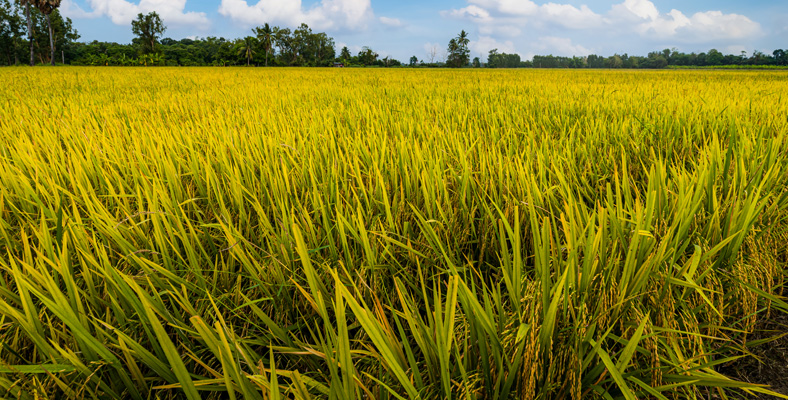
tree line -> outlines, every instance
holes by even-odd
[[[399,61],[389,57],[382,57],[369,47],[363,47],[355,56],[344,46],[337,55],[335,40],[324,32],[315,32],[305,23],[294,29],[266,24],[252,30],[252,35],[232,40],[219,37],[177,40],[163,37],[167,29],[157,13],[139,14],[131,24],[134,39],[128,44],[101,41],[77,42],[80,37],[71,20],[62,16],[57,9],[61,0],[0,0],[0,65],[18,65],[27,62],[26,49],[30,49],[29,65],[58,63],[74,65],[123,66],[141,65],[148,66],[228,66],[233,65],[326,67],[338,63],[349,66],[372,66],[389,67],[402,65]],[[30,28],[25,28],[28,20]]]
[[[370,47],[364,47],[355,55],[345,46],[337,54],[335,40],[324,32],[315,32],[305,23],[294,29],[267,24],[254,28],[249,36],[230,40],[219,37],[174,40],[163,36],[167,29],[157,13],[139,14],[131,25],[134,38],[130,44],[98,41],[78,42],[80,37],[71,20],[62,16],[58,10],[61,0],[0,0],[0,64],[8,65],[31,64],[56,64],[111,66],[229,66],[233,65],[326,67],[335,65],[392,67],[405,66],[398,60],[388,57],[382,57]],[[444,60],[435,61],[436,49],[426,62],[413,55],[406,66],[412,67],[539,68],[634,68],[788,66],[788,50],[777,49],[770,54],[756,51],[751,54],[726,55],[715,49],[702,53],[683,53],[674,48],[650,53],[646,56],[615,55],[607,57],[593,54],[582,57],[567,57],[548,55],[537,55],[531,60],[522,60],[518,54],[509,54],[493,49],[488,53],[486,63],[478,57],[470,59],[469,34],[463,30],[448,42]]]
[[[585,57],[535,56],[531,61],[520,61],[518,55],[497,54],[496,50],[490,51],[488,67],[523,68],[533,67],[542,68],[642,68],[657,69],[671,67],[723,67],[788,66],[788,50],[776,49],[771,55],[755,50],[749,57],[744,51],[737,55],[730,54],[726,55],[715,49],[699,53],[686,53],[673,49],[665,49],[661,51],[650,52],[647,56],[635,56],[614,54],[608,57],[592,54]]]
[[[683,53],[674,48],[651,52],[646,56],[631,56],[627,54],[606,57],[593,54],[582,57],[576,56],[570,57],[547,55],[536,55],[530,60],[522,60],[520,55],[501,52],[497,49],[490,50],[485,64],[477,57],[470,61],[467,34],[464,30],[455,38],[451,39],[447,48],[447,57],[445,62],[433,62],[425,63],[414,56],[410,58],[409,66],[445,67],[504,68],[626,68],[630,69],[641,68],[657,69],[671,67],[735,67],[772,66],[777,67],[788,66],[788,50],[778,49],[769,54],[756,50],[749,56],[743,51],[737,55],[726,55],[715,49],[699,53]]]

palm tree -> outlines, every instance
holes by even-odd
[[[243,39],[239,48],[238,55],[244,55],[247,60],[247,66],[249,66],[251,59],[256,52],[255,50],[256,44],[256,40],[253,36],[248,36]]]
[[[61,0],[28,0],[29,4],[31,1],[46,17],[49,34],[51,57],[50,56],[51,65],[55,67],[55,55],[54,34],[51,23],[50,14],[61,5]]]
[[[265,59],[265,66],[268,67],[268,58],[270,50],[275,46],[277,27],[272,27],[266,22],[262,28],[259,27],[254,30],[260,43],[261,43],[266,54]]]
[[[460,46],[466,46],[468,45],[470,41],[468,38],[469,37],[467,32],[463,30],[462,30],[460,34],[458,35],[457,40],[457,44]]]
[[[448,65],[455,67],[462,67],[468,64],[469,60],[469,54],[468,45],[470,41],[468,37],[468,33],[462,29],[458,37],[451,39],[448,50],[449,56]]]

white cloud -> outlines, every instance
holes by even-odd
[[[370,0],[324,0],[310,8],[304,9],[301,0],[260,0],[251,6],[247,0],[222,0],[218,10],[220,14],[237,22],[250,26],[266,23],[282,24],[294,26],[304,23],[318,29],[340,29],[363,30],[374,16],[371,5]]]
[[[579,8],[565,4],[548,3],[541,6],[539,16],[543,20],[548,21],[572,29],[578,29],[593,28],[602,24],[603,20],[602,16],[595,13],[584,4]]]
[[[185,12],[186,0],[140,0],[138,4],[124,0],[86,0],[92,11],[85,11],[72,0],[64,0],[61,6],[61,10],[65,16],[72,18],[95,18],[105,16],[109,17],[112,22],[118,25],[128,25],[140,13],[145,14],[156,11],[166,24],[185,26],[197,26],[203,28],[209,27],[210,22],[205,13],[197,12]]]
[[[518,16],[528,16],[533,15],[538,11],[539,7],[537,4],[529,0],[469,0],[469,3],[479,5],[477,6],[492,10],[497,13]]]
[[[511,41],[505,41],[501,42],[489,36],[482,36],[477,40],[469,42],[469,48],[472,52],[472,56],[481,56],[479,57],[485,60],[490,50],[494,49],[498,49],[499,53],[516,53],[515,44]]]
[[[98,17],[98,15],[95,15],[84,10],[72,0],[63,0],[60,6],[59,10],[62,15],[71,18],[75,19],[90,18]]]
[[[650,0],[626,0],[622,3],[613,5],[609,14],[612,16],[624,18],[632,20],[643,19],[656,20],[659,16],[659,12],[655,5]]]
[[[624,2],[613,6],[608,14],[610,24],[616,24],[625,21],[634,24],[633,30],[645,37],[660,39],[672,39],[682,42],[712,42],[722,40],[744,39],[759,36],[762,32],[761,26],[747,17],[739,14],[725,14],[720,11],[712,11],[698,12],[688,17],[679,10],[673,9],[665,14],[660,13],[654,4],[648,0],[625,0]]]
[[[384,17],[380,17],[379,20],[382,24],[392,27],[401,27],[404,25],[399,19],[393,18]]]
[[[580,45],[573,44],[572,39],[557,37],[547,36],[545,37],[539,37],[538,42],[538,47],[541,52],[559,56],[584,56],[592,53],[592,51]]]
[[[443,11],[441,14],[445,16],[456,18],[473,20],[478,23],[489,22],[493,21],[489,12],[485,9],[475,5],[471,5],[469,6],[458,10],[454,9],[449,11]]]
[[[685,42],[712,42],[721,40],[744,39],[759,36],[762,32],[761,25],[744,16],[737,14],[724,14],[719,11],[698,12],[689,17],[677,10],[673,9],[668,14],[659,16],[652,20],[642,23],[637,26],[639,33],[645,36],[653,36],[663,39],[673,39]]]
[[[443,11],[442,16],[466,20],[476,24],[479,33],[491,39],[513,38],[527,34],[541,35],[550,45],[565,49],[565,54],[579,54],[586,48],[573,44],[568,44],[561,38],[555,37],[556,27],[581,33],[587,31],[598,37],[600,33],[613,34],[621,36],[637,35],[646,39],[684,43],[713,44],[727,40],[753,39],[764,34],[761,25],[745,16],[737,14],[726,14],[720,11],[709,11],[699,12],[688,16],[675,9],[663,14],[651,0],[625,0],[612,6],[606,13],[597,13],[584,4],[578,7],[570,4],[550,2],[538,4],[530,0],[467,0],[467,7]]]
[[[468,0],[469,6],[459,9],[454,9],[442,12],[442,15],[455,18],[468,19],[478,24],[491,25],[517,25],[550,23],[573,29],[581,29],[599,25],[603,18],[584,5],[579,8],[568,4],[548,3],[539,5],[529,0]]]

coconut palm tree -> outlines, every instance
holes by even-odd
[[[449,57],[448,62],[449,66],[456,67],[462,67],[467,65],[469,61],[469,56],[470,52],[468,48],[469,40],[467,31],[462,30],[458,37],[451,39],[448,49]]]
[[[51,53],[50,55],[51,65],[55,67],[55,53],[54,34],[51,23],[50,14],[61,5],[61,0],[28,0],[28,2],[33,4],[38,8],[40,12],[46,16],[47,23],[50,43],[50,49]]]
[[[271,50],[275,45],[277,28],[275,27],[272,28],[267,22],[263,27],[259,27],[254,30],[260,43],[261,43],[266,54],[265,57],[265,66],[268,67],[268,57]]]
[[[467,46],[470,42],[468,33],[466,31],[462,30],[460,34],[458,35],[457,40],[457,44],[460,46]]]
[[[244,55],[247,60],[247,66],[249,66],[252,58],[256,52],[255,48],[257,43],[257,39],[251,36],[246,36],[241,43],[238,51],[238,55]]]

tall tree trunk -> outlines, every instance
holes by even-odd
[[[46,14],[47,23],[48,27],[50,44],[50,55],[51,65],[54,66],[56,65],[55,60],[55,55],[54,36],[50,18],[50,14]]]
[[[30,65],[31,67],[35,65],[34,52],[33,33],[31,11],[31,7],[30,2],[26,0],[26,9],[25,13],[27,20],[28,34],[30,53]]]
[[[268,55],[269,51],[267,49],[266,52],[266,61],[265,66],[268,67]]]

